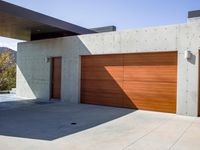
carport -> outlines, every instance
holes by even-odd
[[[28,41],[53,38],[60,37],[85,34],[94,33],[96,33],[94,31],[75,25],[58,19],[41,14],[37,12],[33,11],[2,1],[0,1],[0,25],[1,29],[0,32],[0,36],[11,38]]]

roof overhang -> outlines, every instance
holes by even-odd
[[[200,10],[196,10],[194,11],[189,11],[188,14],[188,18],[193,18],[200,17]]]
[[[5,2],[0,0],[0,36],[17,39],[22,40],[37,40],[44,39],[61,37],[68,36],[85,34],[96,33],[93,31],[76,25],[45,15],[37,12],[18,6]]]

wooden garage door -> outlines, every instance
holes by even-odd
[[[83,103],[103,105],[112,106],[132,108],[145,110],[149,110],[165,112],[169,112],[176,113],[176,99],[177,65],[177,52],[167,52],[165,53],[145,53],[133,54],[111,55],[86,56],[82,56],[81,79],[81,102]]]

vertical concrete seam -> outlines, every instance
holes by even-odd
[[[189,70],[188,62],[185,63],[187,63],[186,66],[186,73],[187,71],[186,76],[186,102],[185,100],[186,108],[186,115],[190,114],[188,112],[188,100],[189,94],[188,96],[189,92],[188,89],[189,91],[189,83],[188,85],[189,76],[188,78]]]
[[[178,48],[178,43],[180,32],[180,26],[179,24],[176,28],[176,50],[179,51]]]
[[[179,54],[178,43],[180,32],[180,26],[179,24],[176,28],[176,40],[175,38],[176,42],[175,40],[176,45],[175,45],[177,52],[177,79],[176,92],[177,90],[176,95],[176,113],[178,113],[178,99],[179,95],[178,97],[179,92],[178,94],[179,90],[179,84],[178,86],[179,82]]]
[[[125,150],[131,146],[135,144],[139,141],[146,136],[150,134],[154,131],[159,128],[164,124],[167,122],[171,121],[171,119],[172,121],[174,117],[167,119],[163,122],[164,121],[160,121],[160,123],[155,127],[145,134],[137,139],[133,142],[121,149],[124,150]]]
[[[119,40],[120,38],[119,42],[119,46],[120,50],[118,51],[122,52],[122,45],[121,38],[122,40],[121,35],[121,31],[119,34]]]
[[[189,76],[190,78],[189,72],[190,74],[190,66],[188,65],[191,65],[189,61],[187,61],[186,69],[187,73],[186,80],[186,115],[191,115],[191,111],[189,107],[190,92],[191,90],[189,84],[190,79]],[[188,43],[187,47],[187,51],[192,51],[194,53],[193,49],[193,45],[192,44],[195,39],[194,33],[193,35],[190,28],[189,30],[187,27],[187,36],[186,34],[188,42],[187,45]]]
[[[199,92],[200,94],[199,90],[200,92],[199,87],[200,89],[200,85],[199,82],[200,84],[199,78],[200,80],[200,68],[199,70],[200,66],[199,67],[200,63],[200,57],[199,59],[200,53],[199,55],[200,50],[198,48],[198,53],[197,54],[198,60],[197,58],[198,62],[197,60],[198,73],[197,86],[197,90],[198,88],[197,93],[197,100],[198,98],[197,107],[197,115],[199,118],[200,112],[199,114],[200,110],[199,111],[200,107],[199,109],[200,103],[199,105],[200,101],[199,98],[200,100],[199,96],[200,98]]]

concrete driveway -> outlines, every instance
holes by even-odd
[[[4,102],[0,103],[0,130],[0,141],[1,149],[14,150],[34,150],[39,149],[66,150],[70,149],[77,150],[152,150],[200,150],[200,119],[196,118],[179,116],[172,114],[143,111],[138,111],[127,109],[88,105],[74,104],[62,103],[64,102],[45,104],[47,103],[35,103],[35,101],[20,101],[18,107],[9,107],[7,106],[14,104],[9,102]]]

